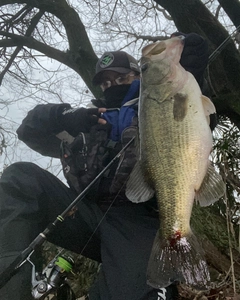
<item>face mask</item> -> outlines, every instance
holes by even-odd
[[[130,87],[130,84],[125,84],[123,85],[118,85],[112,86],[107,89],[103,92],[105,98],[106,108],[120,108],[121,106],[121,104],[128,91]]]

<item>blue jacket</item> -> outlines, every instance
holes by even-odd
[[[123,131],[125,128],[130,126],[134,117],[137,115],[137,104],[138,100],[136,97],[138,97],[140,85],[140,81],[138,80],[134,80],[131,85],[125,97],[122,102],[121,108],[119,110],[118,108],[109,110],[105,113],[104,112],[103,116],[105,120],[112,125],[112,129],[110,138],[114,141],[118,141],[121,139],[121,135]],[[136,101],[132,101],[130,100],[135,100],[133,99],[136,98]]]

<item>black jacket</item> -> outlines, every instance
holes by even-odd
[[[137,131],[137,119],[133,120],[135,124],[123,131],[121,142],[113,144],[109,142],[109,126],[101,125],[98,124],[91,127],[90,131],[86,133],[81,133],[76,137],[71,136],[64,128],[60,121],[63,110],[72,107],[68,104],[46,104],[44,105],[37,105],[34,109],[29,112],[18,129],[17,132],[19,139],[21,140],[32,149],[43,155],[61,159],[64,174],[70,187],[74,189],[79,193],[92,181],[103,168],[117,153],[121,149],[123,144],[126,144]],[[113,166],[108,174],[101,181],[101,198],[109,201],[116,195],[131,171],[136,161],[135,144],[128,149],[127,154],[121,162],[122,167],[118,166],[118,176],[115,176],[115,171],[117,168],[117,163]],[[126,199],[124,189],[122,189],[121,198]]]

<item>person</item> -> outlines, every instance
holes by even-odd
[[[130,139],[137,134],[137,108],[140,81],[139,77],[140,71],[137,61],[130,55],[123,51],[109,51],[104,53],[97,63],[93,83],[100,86],[105,98],[92,100],[94,108],[72,108],[70,104],[40,104],[28,113],[17,131],[19,139],[34,150],[46,156],[60,158],[68,186],[47,171],[30,162],[16,162],[4,170],[0,183],[0,266],[3,271],[28,244],[55,219],[95,177]],[[101,263],[101,267],[97,278],[89,292],[89,300],[147,300],[176,299],[178,288],[174,285],[158,290],[154,289],[146,284],[146,270],[152,244],[159,225],[158,213],[156,211],[156,202],[154,198],[145,203],[133,204],[125,197],[125,185],[129,175],[137,159],[136,143],[134,141],[126,150],[123,155],[93,187],[72,213],[48,237],[49,241],[64,248],[83,255]],[[203,74],[207,65],[208,55],[207,42],[199,35],[193,33],[185,35],[185,44],[180,63],[194,75],[201,88],[203,87]],[[0,291],[0,299],[9,300],[31,300],[31,266],[26,262],[18,272]]]

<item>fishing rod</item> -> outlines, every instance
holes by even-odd
[[[58,225],[58,224],[63,222],[66,216],[68,216],[72,209],[84,198],[91,188],[103,175],[125,151],[130,145],[134,141],[135,137],[133,137],[117,154],[108,164],[91,182],[72,202],[54,221],[47,226],[43,232],[39,233],[37,237],[30,243],[28,247],[21,252],[16,258],[0,275],[0,289],[15,275],[18,270],[25,262],[29,261],[29,257],[30,257],[37,247],[41,246],[47,238],[47,237]]]

